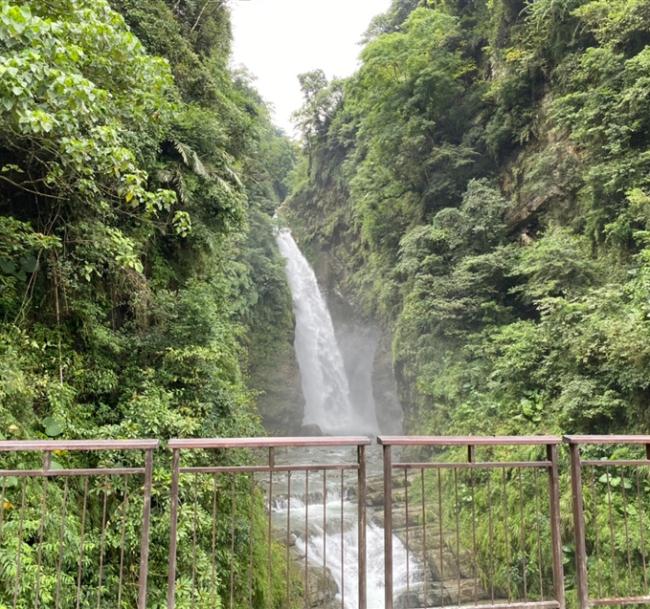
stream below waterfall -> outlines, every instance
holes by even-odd
[[[276,236],[279,249],[286,262],[286,270],[296,320],[295,347],[304,398],[303,426],[316,428],[324,435],[364,435],[375,436],[381,432],[370,382],[369,395],[362,399],[353,399],[348,377],[328,306],[322,294],[314,271],[300,250],[289,229],[280,229]],[[356,476],[349,472],[342,483],[338,472],[332,472],[324,482],[322,473],[315,474],[306,493],[307,476],[295,474],[288,500],[274,500],[273,517],[277,524],[285,526],[294,539],[296,549],[313,565],[326,567],[338,588],[337,599],[347,609],[358,609],[358,542],[356,487]],[[384,603],[384,532],[369,507],[367,533],[367,583],[368,609],[379,609]],[[394,586],[396,596],[405,588],[409,570],[412,582],[417,579],[420,569],[413,557],[407,566],[406,549],[400,539],[394,536]],[[286,454],[287,462],[337,463],[354,461],[349,450],[320,450]],[[368,477],[381,473],[382,469],[380,447],[368,447]]]

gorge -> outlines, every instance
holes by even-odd
[[[0,0],[0,442],[155,439],[151,523],[151,605],[164,607],[170,503],[171,440],[398,432],[430,436],[504,436],[645,434],[650,425],[650,0],[392,0],[362,33],[358,67],[340,79],[315,64],[298,77],[304,105],[295,112],[296,137],[280,130],[254,76],[232,62],[234,0]],[[0,486],[0,606],[46,606],[56,594],[58,573],[68,578],[58,606],[81,606],[77,558],[85,555],[89,607],[103,594],[103,583],[132,575],[123,605],[133,608],[141,542],[132,497],[141,492],[140,460],[131,451],[90,454],[59,449],[42,454],[3,453],[4,470],[54,467],[130,470],[133,476],[116,486],[97,475],[68,486],[49,471],[41,478],[4,476]],[[226,488],[207,476],[181,482],[174,500],[193,509],[177,532],[187,552],[178,560],[179,609],[195,608],[198,594],[207,608],[248,603],[264,609],[285,609],[286,557],[269,538],[264,489],[244,474]],[[609,563],[644,579],[650,483],[618,476],[593,477],[593,488],[608,491],[609,501],[590,505],[588,519],[605,557],[597,562],[607,585],[620,583]],[[523,525],[545,520],[530,508],[510,515],[499,544],[484,543],[473,556],[485,566],[494,551],[504,559],[492,583],[503,592],[511,575],[525,584],[548,566],[530,561],[534,541]],[[333,4],[298,2],[314,11],[305,22],[252,19],[272,40],[252,45],[264,59],[299,31],[309,39]],[[292,549],[329,563],[331,578],[337,577],[336,544],[312,523],[312,535],[295,532]],[[508,499],[499,482],[478,490],[459,485],[458,499],[442,506],[445,514]],[[585,461],[640,459],[632,447],[583,446]],[[353,499],[345,485],[330,497],[344,499],[343,552],[353,552]],[[230,456],[220,449],[187,455],[187,467],[228,468]],[[214,577],[200,592],[187,585],[200,565],[217,573],[256,574],[249,581]],[[631,526],[624,557],[619,531],[609,524],[608,504]],[[577,581],[573,538],[560,549],[570,585]],[[278,518],[291,506],[298,523],[310,502],[306,488],[295,504],[275,505]],[[368,539],[379,548],[379,496],[372,508]],[[567,468],[560,472],[558,504],[571,505]],[[450,458],[450,451],[424,448],[417,459]],[[352,579],[333,582],[353,603]],[[381,588],[378,563],[371,564],[373,595]],[[338,31],[331,31],[325,57],[337,50]],[[521,485],[521,505],[530,506],[532,489]],[[288,65],[271,61],[271,83]],[[418,494],[437,498],[432,480]],[[623,507],[632,491],[640,508]],[[499,446],[491,446],[484,458],[499,458]],[[95,503],[86,523],[85,496]],[[379,458],[369,453],[371,475]]]

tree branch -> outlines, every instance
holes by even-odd
[[[30,189],[24,186],[19,183],[12,180],[6,176],[0,175],[0,179],[23,191],[33,194],[39,197],[43,197],[52,199],[57,200],[64,200],[64,197],[62,197],[41,192]]]
[[[195,22],[190,31],[190,33],[194,32],[194,31],[197,27],[203,15],[209,4],[210,4],[215,0],[206,0]],[[223,0],[216,0],[219,2],[219,6],[223,5]]]

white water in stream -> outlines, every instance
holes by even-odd
[[[338,588],[337,601],[341,603],[341,589],[344,589],[344,609],[358,609],[358,535],[356,502],[343,499],[343,534],[341,535],[341,511],[340,493],[336,486],[328,486],[328,497],[325,508],[327,515],[326,535],[324,535],[322,494],[317,498],[311,495],[309,510],[308,558],[312,565],[319,566],[326,564]],[[384,605],[384,563],[383,559],[384,529],[370,521],[367,527],[367,609],[382,609]],[[290,509],[291,529],[295,537],[296,548],[301,554],[305,553],[304,533],[306,506],[302,500],[293,496]],[[394,589],[396,596],[406,590],[406,548],[397,537],[393,537],[394,569]],[[276,501],[273,511],[274,518],[279,528],[285,523],[288,507],[285,501]],[[421,576],[419,566],[411,555],[410,564],[411,589]],[[312,586],[310,593],[315,594]]]
[[[377,435],[379,431],[373,398],[362,402],[366,405],[357,408],[351,399],[350,386],[327,304],[320,291],[315,273],[298,247],[289,230],[283,229],[276,234],[279,248],[286,261],[286,269],[296,320],[295,347],[305,401],[303,425],[317,425],[324,435]],[[303,553],[307,550],[310,563],[320,566],[325,563],[337,584],[339,603],[343,589],[345,609],[358,609],[358,551],[357,508],[355,500],[344,499],[342,519],[340,483],[333,474],[327,483],[326,527],[323,526],[322,494],[312,498],[308,509],[309,531],[306,549],[304,529],[307,510],[304,501],[304,490],[297,479],[290,501],[291,530],[295,532],[297,549]],[[384,556],[384,530],[372,522],[369,514],[367,533],[367,583],[368,609],[379,609],[384,606],[383,560]],[[405,547],[397,537],[393,537],[394,559],[394,589],[397,596],[405,587],[407,570]],[[331,451],[324,461],[351,462],[350,451]],[[288,507],[286,501],[276,503],[273,516],[280,522],[286,517]],[[409,565],[412,583],[417,577],[420,569],[412,557]],[[368,465],[369,472],[380,470],[379,459],[370,457]],[[317,481],[313,480],[310,489],[319,488]],[[324,463],[322,454],[313,457]]]

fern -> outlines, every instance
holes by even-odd
[[[188,168],[200,177],[207,179],[211,178],[211,174],[199,157],[197,153],[189,145],[174,139],[173,144],[175,149],[179,154],[184,164]]]

